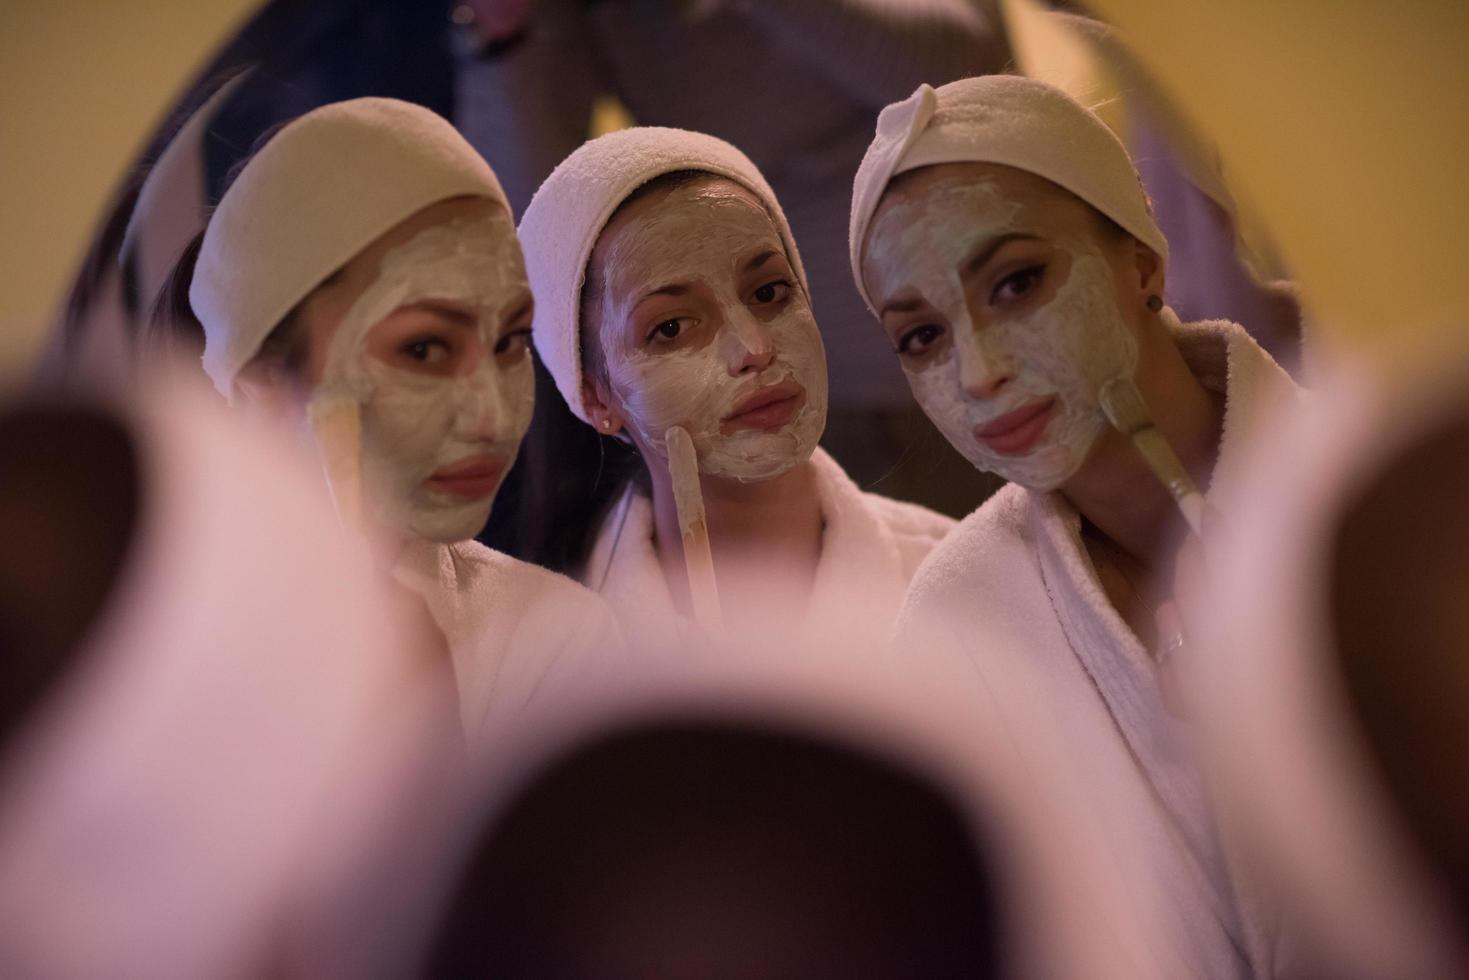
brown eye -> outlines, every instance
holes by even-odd
[[[991,304],[1013,302],[1023,298],[1033,292],[1042,280],[1045,270],[1045,266],[1039,265],[1022,269],[1008,275],[997,283],[990,298]]]
[[[654,344],[670,344],[684,334],[688,329],[692,322],[690,318],[681,317],[660,321],[646,334],[645,343]]]
[[[916,356],[925,352],[944,334],[944,328],[937,324],[922,324],[904,332],[899,338],[896,347],[896,351],[899,355]]]
[[[423,365],[437,365],[447,359],[450,353],[449,345],[439,338],[421,338],[403,344],[400,348],[400,352],[408,359]]]
[[[494,348],[494,354],[498,357],[517,357],[529,350],[531,333],[530,329],[519,329],[506,334],[498,340]]]
[[[757,304],[764,305],[782,301],[788,296],[792,288],[791,283],[783,279],[778,279],[762,285],[756,289],[752,295]]]

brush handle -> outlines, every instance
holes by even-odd
[[[1099,402],[1106,417],[1116,430],[1131,439],[1149,467],[1169,492],[1192,531],[1201,537],[1203,528],[1204,498],[1169,443],[1158,428],[1135,382],[1128,376],[1118,376],[1105,383],[1099,391]]]
[[[354,400],[334,399],[323,403],[314,403],[309,410],[309,418],[329,487],[339,519],[346,528],[360,529],[363,525],[362,456],[362,437],[360,405]]]
[[[1132,440],[1150,468],[1169,492],[1192,531],[1197,535],[1202,535],[1205,503],[1203,496],[1178,457],[1156,426],[1150,424],[1132,433]]]
[[[665,435],[672,488],[681,531],[684,559],[695,620],[707,631],[722,630],[722,614],[697,469],[697,457],[691,438],[685,429],[674,426]]]

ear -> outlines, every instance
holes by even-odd
[[[595,382],[585,375],[582,379],[582,397],[592,424],[599,434],[613,437],[622,431],[625,421],[619,410],[613,406],[610,394],[601,382]]]
[[[1140,240],[1133,239],[1133,261],[1137,274],[1137,280],[1140,293],[1144,300],[1150,295],[1163,296],[1165,284],[1165,260]]]

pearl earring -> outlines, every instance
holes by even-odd
[[[612,423],[610,419],[605,418],[601,420],[601,428],[605,431],[610,431],[612,427]]]
[[[1146,305],[1149,310],[1155,313],[1160,312],[1164,305],[1163,300],[1158,294],[1150,294],[1146,301]]]

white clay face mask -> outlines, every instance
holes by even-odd
[[[709,180],[678,188],[613,233],[600,257],[603,279],[598,330],[614,401],[643,444],[666,460],[665,434],[674,425],[690,433],[702,474],[751,482],[777,477],[810,457],[824,428],[827,408],[826,357],[808,301],[791,271],[742,275],[741,264],[767,250],[785,255],[780,235],[765,209],[730,182]],[[793,392],[800,405],[788,419],[763,428],[730,422],[750,398]],[[671,284],[687,286],[686,292],[649,322],[633,319],[637,305],[651,292]],[[680,339],[672,343],[648,342],[648,333],[660,323],[677,318]],[[790,283],[769,291],[777,300],[761,303],[751,292],[779,277]],[[765,268],[783,268],[775,261]]]
[[[466,540],[481,530],[490,513],[494,489],[470,498],[427,482],[442,469],[473,460],[508,471],[531,420],[534,403],[533,375],[529,354],[506,360],[494,357],[497,333],[529,293],[524,265],[510,216],[500,207],[486,213],[433,225],[384,254],[378,276],[347,310],[331,341],[322,380],[312,394],[310,412],[344,398],[361,405],[363,490],[367,506],[383,524],[438,542]],[[366,342],[370,330],[403,306],[437,300],[473,312],[484,352],[471,369],[451,376],[436,376],[392,366],[368,353]]]
[[[902,359],[915,399],[943,434],[973,465],[1036,491],[1053,491],[1078,471],[1107,424],[1097,397],[1101,386],[1117,375],[1133,376],[1137,358],[1136,340],[1119,313],[1112,269],[1096,245],[1072,229],[1057,229],[1042,212],[1007,198],[993,182],[945,178],[913,197],[900,196],[886,203],[871,231],[864,265],[875,304],[902,291],[915,292],[941,314],[950,336],[943,350],[928,358]],[[1047,267],[1046,276],[1064,276],[1044,304],[1012,317],[990,315],[976,327],[969,303],[984,304],[988,296],[967,296],[960,271],[982,243],[1014,231],[1045,239],[1062,254]],[[1032,409],[1053,399],[1043,431],[1024,451],[1001,452],[985,441],[980,432],[1009,414]],[[1009,379],[993,393],[975,394],[973,380],[1000,374]]]

